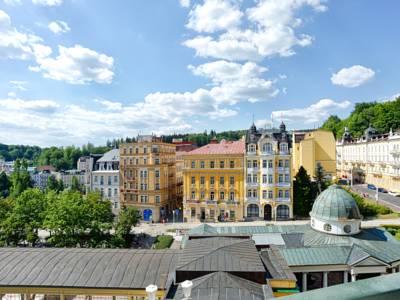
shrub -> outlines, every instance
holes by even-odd
[[[154,244],[154,248],[157,249],[165,249],[170,247],[173,241],[173,237],[169,235],[158,235]]]
[[[359,208],[361,214],[365,217],[374,217],[378,215],[384,215],[392,213],[392,210],[384,206],[379,204],[367,203],[364,199],[364,198],[357,194],[350,191],[348,191],[352,196],[355,200]]]

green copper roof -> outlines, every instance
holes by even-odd
[[[342,220],[361,219],[361,215],[359,211],[358,207],[353,197],[346,191],[337,185],[332,185],[320,194],[315,201],[310,215],[315,218],[327,221],[332,220]]]
[[[385,275],[357,281],[349,283],[337,285],[325,288],[291,295],[278,298],[283,300],[287,300],[291,299],[296,300],[335,300],[339,299],[344,300],[364,299],[375,300],[382,299],[389,300],[393,299],[394,300],[400,299],[400,273],[394,273],[396,274]]]

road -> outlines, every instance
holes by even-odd
[[[388,194],[389,193],[380,193],[379,191],[379,198],[378,203],[388,207],[392,209],[392,210],[396,212],[400,212],[400,197],[396,197]],[[367,194],[370,199],[375,201],[376,199],[376,192],[377,191],[368,189],[366,185],[362,184],[363,185],[354,185],[351,189],[355,192],[359,194]]]

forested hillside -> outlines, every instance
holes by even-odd
[[[400,129],[400,96],[396,100],[383,102],[357,103],[349,117],[342,119],[335,115],[329,117],[322,126],[323,129],[331,130],[338,137],[342,136],[345,127],[348,127],[351,134],[355,137],[360,137],[364,131],[370,124],[381,133],[387,133],[391,129],[396,130]]]

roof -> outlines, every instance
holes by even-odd
[[[113,149],[105,153],[104,154],[101,158],[96,161],[99,162],[119,162],[119,149]]]
[[[332,220],[346,220],[361,219],[361,215],[357,205],[353,197],[346,191],[338,185],[334,184],[321,193],[316,199],[313,205],[310,215],[315,218],[327,221]]]
[[[0,286],[43,287],[86,288],[133,289],[143,289],[150,284],[155,284],[161,289],[165,289],[171,280],[170,274],[174,269],[180,251],[172,250],[95,249],[68,248],[0,248]]]
[[[240,140],[241,141],[227,141],[223,140],[219,143],[211,143],[186,153],[185,156],[190,155],[203,155],[224,154],[244,154],[245,150],[245,142]]]
[[[272,245],[270,248],[264,249],[260,251],[260,256],[266,268],[271,279],[278,280],[292,280],[296,281],[296,278],[294,274],[290,269],[284,258],[279,250],[277,246]]]
[[[273,298],[272,289],[266,285],[262,285],[225,272],[214,272],[192,280],[193,284],[190,299],[195,300],[261,300]],[[167,299],[184,299],[183,291],[180,285],[175,293],[175,294],[167,297]]]
[[[219,237],[196,239],[187,241],[186,246],[179,258],[177,269],[177,271],[219,271],[242,272],[265,272],[265,269],[259,256],[253,241],[248,239],[242,239]]]
[[[295,300],[318,300],[322,299],[327,300],[335,300],[339,298],[342,300],[369,299],[371,300],[376,299],[383,299],[392,300],[400,299],[400,273],[395,273],[393,274],[385,275],[357,281],[349,283],[336,285],[329,287],[291,295],[279,299],[286,300],[292,299]]]
[[[327,247],[312,247],[290,248],[283,248],[279,250],[289,266],[299,266],[322,265],[345,265],[349,256],[350,251],[351,247],[347,246],[331,246]]]

